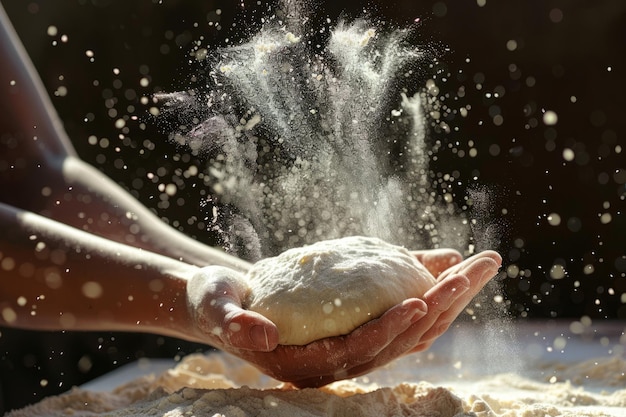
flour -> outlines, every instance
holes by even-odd
[[[247,416],[319,416],[324,415],[347,416],[409,416],[432,415],[453,416],[463,411],[462,401],[448,390],[434,387],[427,383],[413,384],[400,384],[394,387],[369,387],[347,382],[332,384],[322,389],[291,390],[274,380],[269,380],[253,367],[223,354],[217,354],[212,356],[191,355],[174,369],[156,377],[140,378],[115,389],[112,393],[97,394],[76,388],[61,396],[48,398],[33,406],[11,413],[7,417],[84,415],[117,417],[126,416],[163,416],[174,417],[192,415],[212,416],[217,415],[242,417]],[[238,375],[237,382],[231,381],[218,373],[233,365]],[[260,384],[267,388],[251,388],[245,385],[241,386],[242,381]]]
[[[581,417],[622,416],[626,405],[626,389],[620,388],[609,391],[593,392],[567,381],[552,383],[537,381],[515,374],[502,374],[467,380],[453,380],[435,385],[425,382],[398,382],[391,386],[381,386],[366,379],[336,382],[320,389],[292,389],[262,374],[254,367],[222,352],[208,355],[191,354],[174,368],[156,376],[144,376],[118,387],[111,392],[97,393],[76,388],[63,395],[47,398],[37,404],[8,414],[7,417],[62,416],[153,416],[157,417],[208,416],[242,417],[251,416],[319,416],[323,415],[346,416],[457,416],[472,413],[478,417],[533,417],[560,416]],[[614,357],[595,360],[593,368],[602,367],[605,376],[612,380],[611,369],[617,367],[615,374],[620,374],[626,363],[623,359]],[[393,368],[377,372],[393,374]]]
[[[322,338],[346,334],[368,321],[377,318],[390,308],[408,298],[419,298],[435,284],[435,279],[406,248],[389,244],[379,239],[356,236],[319,242],[312,245],[288,250],[276,257],[265,259],[254,264],[246,277],[251,289],[243,304],[244,308],[260,313],[276,324],[279,330],[279,343],[287,345],[303,345]]]
[[[576,384],[592,384],[601,381],[601,384],[616,387],[626,387],[626,361],[616,356],[607,360],[599,361],[591,359],[575,364],[566,364],[556,363],[551,366],[557,376],[550,376],[558,381],[571,381]]]

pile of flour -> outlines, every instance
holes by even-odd
[[[215,353],[208,355],[190,355],[175,367],[159,375],[139,378],[106,393],[96,393],[77,388],[60,396],[48,398],[35,405],[9,413],[6,417],[61,416],[161,416],[165,417],[202,416],[242,417],[249,416],[317,416],[324,415],[347,416],[449,416],[474,415],[480,417],[529,417],[562,416],[579,417],[622,416],[626,405],[626,391],[621,384],[608,391],[587,390],[570,382],[542,382],[529,379],[516,374],[502,374],[472,379],[446,382],[436,386],[426,382],[410,383],[405,382],[383,387],[362,378],[358,381],[341,381],[319,389],[295,390],[265,376],[249,364],[223,353]],[[587,366],[594,369],[600,368],[610,381],[619,381],[626,363],[624,359],[613,357],[589,362]],[[376,373],[383,373],[392,378],[395,371],[404,368],[410,362],[419,370],[413,355],[402,360],[402,364]],[[578,369],[583,373],[591,370]]]
[[[160,375],[140,378],[117,388],[110,393],[96,393],[76,388],[66,394],[45,399],[38,404],[10,413],[7,417],[59,416],[76,415],[103,416],[147,416],[180,417],[193,415],[234,417],[253,416],[320,416],[325,415],[348,416],[416,416],[429,415],[453,416],[463,412],[463,401],[448,390],[434,387],[427,383],[413,384],[403,383],[393,387],[365,386],[350,382],[338,382],[320,389],[292,389],[266,377],[253,367],[226,354],[220,353],[206,356],[196,354],[186,357],[178,366]]]

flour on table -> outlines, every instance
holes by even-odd
[[[379,239],[356,236],[339,239],[322,241],[312,245],[288,250],[276,257],[265,259],[255,263],[247,275],[250,291],[243,304],[245,308],[260,313],[275,323],[279,330],[279,343],[286,345],[303,345],[322,338],[347,334],[359,326],[382,315],[386,310],[408,298],[419,298],[435,284],[435,279],[417,259],[405,248],[389,244]]]
[[[76,388],[59,396],[47,398],[36,404],[10,413],[7,417],[32,417],[37,416],[56,417],[71,415],[107,416],[111,417],[136,416],[170,417],[199,416],[245,417],[249,416],[298,417],[331,415],[340,416],[453,416],[463,412],[462,400],[447,390],[434,387],[427,383],[412,384],[401,383],[394,387],[381,387],[360,385],[348,382],[339,382],[320,389],[289,389],[279,382],[264,376],[252,366],[229,355],[220,353],[207,356],[197,354],[188,356],[176,367],[158,376],[143,377],[125,384],[108,393],[95,393]],[[234,367],[233,381],[219,373]],[[252,388],[244,383],[265,388]]]
[[[7,417],[42,417],[79,416],[102,417],[144,416],[163,417],[208,416],[240,417],[257,416],[319,416],[323,415],[376,417],[399,416],[429,417],[436,416],[517,417],[593,417],[622,416],[626,405],[626,390],[621,385],[612,390],[591,391],[570,382],[547,383],[534,380],[515,374],[502,374],[466,380],[452,379],[435,384],[426,382],[397,382],[389,386],[378,386],[376,375],[381,373],[394,380],[394,366],[370,374],[368,384],[365,379],[336,382],[319,389],[292,389],[262,374],[253,366],[225,353],[213,353],[208,355],[195,354],[188,356],[174,368],[156,376],[143,376],[118,387],[109,392],[91,392],[77,387],[62,395],[47,398],[34,405],[8,413]],[[621,357],[598,358],[594,362],[607,371],[606,377],[613,380],[626,363]],[[420,368],[415,360],[408,357],[399,366]],[[614,372],[603,364],[618,366]]]

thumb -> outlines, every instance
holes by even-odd
[[[242,302],[249,289],[240,273],[224,267],[210,266],[204,268],[190,279],[187,284],[187,295],[192,317],[196,318],[196,323],[200,331],[214,338],[217,337],[222,344],[221,348],[227,351],[237,349],[264,351],[274,350],[278,343],[278,331],[274,323],[260,314],[242,309]]]

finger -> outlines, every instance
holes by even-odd
[[[468,290],[471,288],[471,282],[464,274],[455,274],[454,275],[450,275],[445,279],[438,282],[425,293],[423,297],[429,308],[429,313],[437,312],[446,310],[448,306],[452,304]]]
[[[431,343],[448,329],[460,313],[464,310],[467,305],[478,293],[491,278],[496,275],[499,265],[490,256],[476,258],[466,267],[462,269],[465,275],[457,274],[448,277],[443,281],[454,280],[458,280],[458,277],[464,277],[470,284],[468,289],[456,299],[454,303],[451,303],[447,309],[441,310],[436,324],[425,334],[420,343]],[[429,307],[429,311],[433,309]]]
[[[428,308],[427,304],[421,299],[414,298],[406,300],[390,309],[379,318],[371,321],[358,328],[344,339],[348,344],[352,344],[349,349],[349,354],[354,357],[359,357],[366,361],[375,356],[398,336],[410,328],[409,327],[423,318],[427,314]],[[369,343],[362,343],[365,339]]]
[[[437,278],[439,281],[445,279],[448,275],[455,274],[461,274],[469,276],[474,274],[468,275],[468,271],[475,268],[476,261],[483,264],[481,265],[489,265],[497,271],[501,264],[502,260],[499,254],[494,251],[485,251],[472,256],[449,268],[445,271]]]
[[[412,352],[422,351],[428,349],[436,339],[446,331],[454,321],[464,310],[469,302],[475,297],[491,278],[495,276],[501,264],[501,259],[500,255],[493,251],[486,251],[465,260],[457,269],[466,275],[470,283],[470,288],[450,306],[448,310],[441,312],[438,321],[411,351]],[[450,276],[448,271],[445,276],[440,279],[447,280],[456,276]]]
[[[460,300],[464,300],[471,287],[469,280],[464,275],[455,275],[437,284],[424,295],[424,300],[427,304],[428,308],[427,314],[419,320],[414,323],[409,330],[398,337],[393,343],[396,345],[394,355],[400,356],[411,351],[414,347],[422,342],[432,330],[434,326],[444,326],[443,332],[451,323],[442,322],[441,317],[457,304]]]
[[[444,271],[453,266],[459,263],[463,260],[462,254],[453,249],[446,249],[441,249],[417,251],[412,252],[431,274],[436,277]]]
[[[273,322],[258,313],[241,309],[238,303],[228,303],[223,306],[224,319],[222,326],[224,337],[233,348],[268,352],[275,349],[278,344],[278,331]]]
[[[267,351],[273,350],[278,345],[278,331],[275,324],[260,314],[242,309],[242,301],[248,289],[236,272],[227,268],[217,267],[206,267],[189,281],[187,287],[190,308],[194,310],[191,315],[196,318],[199,329],[212,338],[217,338],[225,350],[237,349]]]

